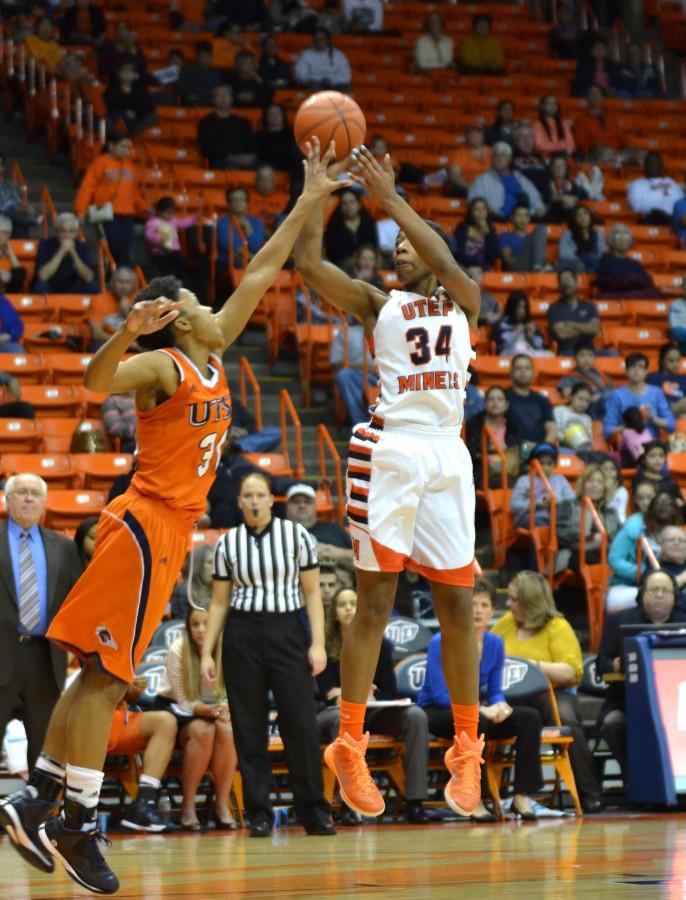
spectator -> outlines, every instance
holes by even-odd
[[[519,449],[520,435],[508,415],[508,399],[504,389],[494,385],[487,390],[485,396],[485,408],[470,420],[467,430],[467,446],[473,461],[475,482],[478,487],[483,487],[483,447],[482,438],[484,426],[489,428],[498,446],[505,453],[506,461],[505,484],[519,475],[520,461],[520,453]],[[488,480],[490,486],[497,487],[503,485],[502,458],[494,449],[488,455]]]
[[[384,291],[387,289],[379,271],[380,255],[378,249],[372,245],[364,244],[357,249],[353,255],[352,262],[348,273],[355,279],[364,281]]]
[[[517,574],[508,587],[508,612],[494,625],[493,632],[504,639],[506,655],[522,656],[539,667],[552,683],[562,724],[571,728],[574,740],[569,749],[569,756],[584,813],[593,813],[601,810],[600,789],[595,773],[593,758],[585,737],[580,710],[574,688],[580,681],[583,670],[582,655],[578,640],[571,626],[556,608],[550,587],[544,576],[536,572],[524,571]],[[546,691],[539,698],[533,698],[526,704],[538,708],[544,725],[552,722]]]
[[[317,27],[324,28],[328,31],[330,35],[338,35],[348,31],[351,33],[358,33],[357,28],[359,28],[359,33],[366,33],[360,17],[356,16],[354,20],[351,24],[351,28],[348,28],[341,11],[341,3],[337,0],[324,0],[324,7],[317,17]]]
[[[529,463],[538,460],[551,488],[558,505],[564,501],[574,499],[574,494],[565,476],[553,472],[558,459],[558,450],[553,444],[541,443],[534,447],[528,459]],[[514,516],[515,527],[528,529],[534,525],[530,519],[530,474],[527,472],[519,477],[515,483],[510,500],[510,508]],[[550,524],[550,509],[551,497],[545,484],[539,477],[534,476],[534,486],[535,525],[546,525]]]
[[[531,317],[529,296],[523,291],[517,290],[510,293],[506,302],[503,317],[493,326],[490,339],[496,343],[496,353],[500,356],[508,356],[512,357],[522,354],[528,356],[537,355],[544,347],[544,337]]]
[[[235,63],[236,55],[246,49],[250,49],[250,46],[240,27],[236,25],[225,24],[219,28],[216,36],[212,41],[214,65],[223,72],[232,69]]]
[[[608,454],[601,458],[600,466],[608,485],[608,498],[605,505],[615,510],[619,523],[623,526],[626,520],[629,495],[627,489],[621,483],[621,472],[619,464],[614,456]],[[634,500],[634,506],[636,506],[636,500]],[[652,499],[652,493],[649,498]]]
[[[641,298],[652,298],[661,296],[650,275],[638,260],[627,255],[633,243],[633,236],[628,226],[616,222],[610,229],[607,239],[608,250],[602,255],[598,263],[596,288],[600,297]]]
[[[619,435],[624,431],[622,415],[629,407],[638,407],[653,437],[659,439],[659,430],[664,429],[672,433],[675,428],[675,419],[664,394],[659,387],[646,383],[648,360],[646,356],[639,352],[632,352],[625,358],[625,367],[627,378],[627,385],[616,388],[606,397],[606,412],[604,420],[604,434],[606,439]]]
[[[470,185],[475,178],[489,170],[491,166],[491,151],[485,144],[484,129],[478,125],[471,125],[466,129],[464,146],[452,153],[449,157],[448,167],[437,173],[427,176],[426,183],[434,185],[444,173],[441,183],[447,186],[443,189],[451,196],[466,196]]]
[[[637,545],[643,537],[654,557],[659,558],[660,551],[659,538],[663,528],[669,525],[683,525],[682,514],[673,497],[668,493],[656,493],[653,485],[645,482],[641,482],[634,487],[634,494],[638,511],[628,518],[612,542],[608,556],[608,562],[612,572],[605,604],[606,612],[612,614],[633,605],[638,591],[637,584],[640,574],[649,568],[648,551],[642,551],[642,569],[639,573],[637,558]],[[641,512],[638,503],[640,490],[641,495],[640,499],[643,506],[649,491],[653,493],[653,498],[649,503],[647,510]]]
[[[550,330],[557,343],[557,355],[570,356],[574,354],[576,342],[580,337],[587,337],[592,339],[600,333],[600,322],[597,310],[594,304],[579,299],[577,291],[577,276],[575,271],[567,269],[558,272],[558,284],[561,298],[549,307],[547,315]]]
[[[489,741],[515,737],[515,783],[511,809],[517,815],[529,820],[536,818],[528,794],[537,792],[542,784],[540,753],[541,717],[537,710],[523,706],[509,706],[503,692],[503,678],[505,650],[502,639],[488,631],[488,624],[494,612],[495,591],[487,582],[476,582],[474,589],[474,621],[480,653],[479,680],[482,696],[487,702],[479,707],[479,734],[483,733]],[[439,737],[451,738],[454,730],[451,716],[450,699],[441,664],[441,633],[436,633],[429,644],[424,682],[417,701],[427,714],[431,733]],[[475,821],[496,821],[496,816],[488,813],[482,802],[478,810],[471,818]],[[482,797],[488,794],[484,767],[482,771]]]
[[[595,353],[592,338],[579,338],[574,345],[575,366],[570,373],[562,378],[558,386],[559,393],[567,399],[571,394],[571,389],[577,384],[581,383],[587,385],[591,392],[591,405],[588,412],[594,420],[604,418],[605,406],[605,398],[614,389],[610,378],[595,367]]]
[[[335,597],[341,587],[338,581],[336,570],[333,564],[327,562],[320,564],[320,578],[319,576],[320,591],[326,622],[328,618]]]
[[[147,73],[146,60],[135,33],[128,23],[120,20],[116,23],[114,38],[105,40],[99,49],[98,56],[100,65],[99,72],[101,78],[106,79],[114,76],[122,62],[126,61],[133,63],[139,75],[143,81],[147,81]]]
[[[245,31],[259,31],[266,30],[270,22],[269,12],[263,0],[243,0],[238,4],[231,0],[215,0],[213,7],[213,14],[218,18],[217,27],[236,26]]]
[[[75,0],[74,4],[67,9],[62,19],[61,26],[62,37],[65,44],[98,45],[106,36],[106,20],[101,8],[88,0]]]
[[[555,571],[559,572],[567,568],[577,572],[581,561],[579,555],[581,536],[581,508],[582,498],[589,497],[605,529],[608,545],[621,526],[616,511],[610,504],[612,487],[606,478],[600,465],[590,464],[581,474],[577,483],[575,499],[557,504],[556,528],[559,550],[555,560]],[[602,538],[593,517],[587,512],[584,518],[586,542],[585,562],[591,566],[600,563]]]
[[[672,227],[673,227],[682,247],[686,247],[686,197],[675,204],[672,215]]]
[[[17,293],[23,289],[26,276],[26,269],[22,267],[10,243],[13,227],[11,219],[5,215],[0,215],[0,290],[9,293]]]
[[[511,166],[513,151],[509,144],[498,142],[492,148],[491,169],[474,180],[468,195],[469,200],[479,197],[485,200],[492,215],[500,221],[507,220],[517,204],[526,203],[529,207],[533,216],[537,217],[543,214],[545,209],[541,196],[535,186],[517,170],[512,170]]]
[[[7,353],[22,354],[26,351],[20,342],[24,331],[24,325],[20,315],[8,298],[0,294],[0,353]]]
[[[42,216],[36,212],[32,205],[26,203],[21,191],[16,182],[5,177],[5,156],[0,152],[0,215],[9,218],[15,238],[24,238],[29,236],[29,226],[42,224]],[[4,248],[0,244],[0,257]]]
[[[528,355],[519,354],[512,359],[511,376],[512,385],[506,391],[509,407],[509,418],[520,434],[522,439],[536,444],[544,442],[550,444],[556,441],[557,431],[550,402],[546,396],[531,390],[534,374],[533,365]]]
[[[626,48],[626,60],[619,64],[617,75],[617,92],[620,97],[637,99],[650,98],[660,98],[665,97],[658,72],[652,64],[643,61],[643,50],[640,44],[632,40]]]
[[[642,453],[638,460],[639,464],[638,471],[634,478],[635,483],[648,481],[654,485],[657,493],[669,493],[679,505],[683,505],[683,498],[679,486],[666,472],[667,451],[664,443],[658,440],[653,440],[644,444]]]
[[[78,239],[79,227],[78,219],[72,213],[64,212],[55,219],[55,236],[40,241],[36,259],[35,275],[32,288],[36,293],[97,293],[99,288],[95,275],[95,266],[93,262],[90,249],[85,242]]]
[[[299,85],[313,90],[326,89],[333,89],[340,90],[349,88],[352,78],[350,65],[346,56],[342,51],[334,47],[328,31],[318,27],[313,34],[312,46],[301,52],[294,63],[294,80]]]
[[[629,205],[634,212],[641,216],[641,220],[647,224],[660,225],[670,225],[672,221],[672,216],[675,204],[684,199],[684,192],[681,186],[673,179],[664,175],[664,169],[661,154],[654,152],[646,153],[644,161],[644,177],[630,181],[627,190],[627,200]]]
[[[576,208],[580,200],[590,199],[587,190],[576,181],[572,181],[570,177],[570,170],[568,161],[562,157],[556,157],[550,161],[548,169],[548,180],[545,186],[543,195],[547,205],[546,221],[554,223],[561,223],[567,218],[569,211]]]
[[[339,203],[329,218],[325,231],[325,240],[326,254],[330,261],[342,268],[349,266],[355,251],[362,245],[376,246],[377,242],[376,226],[374,220],[364,207],[356,191],[346,189],[339,193]]]
[[[524,204],[518,204],[513,209],[510,218],[512,229],[500,233],[498,237],[498,245],[504,270],[517,272],[542,271],[546,266],[546,254],[547,228],[543,225],[536,225],[530,232],[531,214],[528,206]]]
[[[90,516],[82,520],[75,532],[73,539],[77,549],[81,563],[82,568],[85,569],[89,564],[93,554],[95,545],[97,525],[100,516]]]
[[[622,164],[633,160],[635,154],[626,144],[616,121],[611,115],[607,115],[604,109],[603,92],[599,87],[593,86],[588,89],[587,98],[587,111],[576,119],[573,131],[578,154],[600,165]]]
[[[129,267],[119,266],[112,273],[107,290],[93,297],[86,321],[91,341],[89,352],[94,352],[122,325],[132,305],[135,294],[138,287],[136,273]]]
[[[419,36],[415,43],[414,52],[414,66],[417,72],[428,72],[445,69],[451,69],[454,65],[454,44],[453,39],[443,33],[444,22],[443,17],[436,13],[432,13],[424,19],[423,34]]]
[[[10,720],[19,712],[27,733],[29,770],[33,768],[42,745],[50,715],[63,687],[66,672],[67,654],[44,636],[48,626],[81,574],[81,564],[76,547],[71,539],[38,524],[44,512],[48,488],[43,479],[34,474],[24,473],[8,477],[4,487],[6,518],[0,521],[0,549],[3,577],[0,581],[0,600],[2,612],[2,653],[0,657],[0,742]]]
[[[558,443],[575,452],[591,450],[593,440],[592,427],[592,420],[588,412],[591,401],[591,392],[587,385],[580,381],[571,390],[568,405],[557,405],[553,411],[557,429]]]
[[[46,16],[38,20],[35,27],[35,32],[26,37],[24,43],[28,55],[35,58],[40,64],[44,65],[48,73],[52,75],[56,73],[60,61],[66,51],[57,41],[58,33],[50,18]]]
[[[649,374],[647,378],[647,383],[661,388],[669,404],[675,418],[686,416],[686,375],[679,374],[681,370],[682,355],[678,344],[668,343],[661,347],[659,355],[659,371]]]
[[[262,40],[262,54],[259,61],[258,72],[264,84],[272,90],[289,86],[290,81],[290,71],[287,62],[278,55],[278,47],[276,37],[272,34],[266,34]]]
[[[119,440],[121,453],[134,453],[136,449],[136,439],[137,417],[134,397],[130,392],[120,394],[112,394],[104,401],[101,411],[101,416],[107,436],[114,441]]]
[[[166,63],[153,71],[151,75],[156,85],[165,86],[169,90],[161,91],[156,91],[155,99],[158,106],[162,105],[167,106],[177,104],[177,90],[178,82],[187,65],[183,52],[178,48],[173,48],[168,52]]]
[[[407,706],[391,706],[367,709],[364,727],[372,733],[390,735],[404,743],[403,764],[405,775],[405,813],[407,821],[413,824],[427,824],[429,820],[423,807],[428,791],[428,749],[429,729],[427,715],[419,705],[411,704]],[[356,611],[357,593],[343,588],[337,594],[326,618],[326,640],[327,666],[317,677],[318,696],[326,705],[317,715],[321,742],[330,743],[338,736],[340,722],[339,704],[341,693],[340,662],[342,638]],[[373,680],[372,699],[383,701],[393,701],[399,697],[393,666],[393,644],[384,636],[381,643],[380,654]]]
[[[152,258],[157,276],[173,275],[182,278],[186,271],[186,266],[180,242],[179,231],[191,227],[197,220],[197,216],[179,216],[177,204],[172,196],[164,196],[157,201],[154,212],[148,219],[145,226],[145,236],[150,254]]]
[[[550,46],[553,53],[563,59],[576,59],[579,55],[579,49],[581,42],[581,31],[577,23],[574,9],[566,2],[558,2],[557,7],[557,23],[549,33]]]
[[[549,94],[542,97],[538,105],[538,117],[533,126],[536,151],[548,159],[553,156],[563,155],[568,156],[572,155],[575,150],[574,139],[570,125],[567,121],[563,121],[558,99],[553,95]]]
[[[548,165],[543,157],[535,151],[535,141],[533,128],[530,122],[526,121],[517,124],[512,136],[513,157],[512,162],[513,167],[532,182],[542,196],[550,193],[550,181],[551,177]]]
[[[515,114],[515,108],[512,100],[501,100],[497,106],[496,118],[492,124],[485,129],[485,139],[487,144],[492,147],[499,142],[512,143],[513,138],[516,127]]]
[[[228,213],[217,221],[216,232],[218,255],[218,267],[221,272],[226,270],[232,255],[234,265],[244,267],[265,242],[265,233],[263,223],[256,217],[248,214],[249,191],[242,187],[233,187],[227,191]]]
[[[343,0],[343,13],[345,22],[349,30],[355,33],[375,33],[383,30],[383,3],[379,0]]]
[[[307,0],[272,0],[270,8],[270,17],[276,29],[287,32],[310,33],[317,27],[318,15]]]
[[[669,306],[668,317],[668,328],[670,338],[678,344],[682,354],[686,349],[686,297],[681,297],[673,299]],[[682,287],[686,287],[686,277],[682,277]]]
[[[316,504],[316,495],[314,489],[309,485],[300,483],[290,487],[286,494],[286,515],[287,519],[303,526],[317,540],[317,548],[320,559],[332,562],[336,568],[340,566],[350,569],[353,561],[352,543],[349,533],[335,522],[325,522],[317,520]]]
[[[365,367],[367,372],[367,385],[375,386],[379,383],[374,367],[374,362],[368,351],[367,342],[363,325],[353,319],[345,328],[341,327],[337,329],[329,354],[329,361],[334,370],[334,379],[347,413],[348,421],[353,427],[369,420],[369,406],[365,393]]]
[[[257,157],[260,162],[268,164],[278,171],[285,171],[297,174],[298,178],[303,178],[299,169],[301,156],[296,144],[292,129],[287,120],[283,107],[277,104],[270,104],[265,108],[262,118],[262,126],[256,137]]]
[[[681,526],[666,526],[662,531],[659,538],[660,548],[660,569],[671,574],[674,578],[678,589],[676,606],[682,614],[686,614],[686,534]]]
[[[596,272],[600,260],[606,249],[604,232],[602,227],[594,226],[591,211],[585,206],[577,204],[568,213],[568,228],[562,232],[558,250],[558,268],[561,272],[566,269],[576,272]]]
[[[212,774],[215,791],[214,819],[216,828],[233,830],[238,827],[230,810],[229,801],[237,760],[219,653],[215,654],[218,677],[210,686],[201,678],[200,659],[207,627],[208,613],[206,609],[189,609],[184,632],[170,646],[166,662],[166,669],[158,693],[161,708],[173,709],[179,721],[179,740],[183,754],[181,830],[198,833],[202,830],[196,813],[196,795],[198,787],[209,767]]]
[[[12,399],[7,402],[0,403],[0,418],[33,419],[36,417],[35,410],[32,404],[25,402],[21,400],[21,384],[17,378],[5,372],[0,371],[0,387],[6,389]]]
[[[479,196],[474,196],[469,202],[465,219],[457,225],[454,233],[455,241],[455,257],[463,267],[477,265],[483,270],[491,270],[498,259],[498,242],[495,230],[489,221],[489,208],[486,200]]]
[[[214,548],[207,543],[193,548],[186,560],[182,569],[181,577],[172,595],[171,604],[172,617],[185,620],[193,609],[208,610],[211,602],[213,581],[212,576]]]
[[[503,315],[503,311],[495,295],[483,289],[484,271],[480,265],[472,264],[465,267],[468,275],[476,282],[481,292],[481,307],[479,313],[478,325],[490,327],[497,323]]]
[[[176,84],[176,90],[180,103],[187,106],[200,107],[212,106],[214,90],[222,84],[222,74],[213,64],[213,50],[211,42],[205,40],[196,42],[194,61],[184,66]]]
[[[252,51],[244,50],[237,54],[233,71],[229,74],[229,82],[232,88],[236,107],[263,107],[271,102],[272,90],[263,81],[258,71],[258,64],[256,55]]]
[[[256,144],[250,121],[244,117],[233,115],[233,94],[230,85],[219,85],[213,92],[214,111],[201,119],[198,125],[198,137],[202,154],[206,157],[210,168],[229,169],[248,169],[254,167],[256,160]]]
[[[598,35],[593,41],[590,48],[590,55],[578,61],[571,92],[576,96],[585,96],[591,87],[597,87],[605,96],[612,96],[616,91],[619,81],[618,65],[608,57],[608,46],[606,40]]]
[[[132,137],[147,129],[157,121],[153,97],[140,80],[134,64],[129,61],[123,61],[110,79],[104,94],[104,98],[107,109],[108,120],[112,126],[117,127],[123,122],[126,132]]]
[[[272,166],[266,163],[259,163],[255,172],[255,190],[250,194],[248,212],[262,222],[266,239],[270,236],[277,226],[277,221],[287,205],[288,198],[285,193],[277,188],[276,171]]]
[[[489,15],[480,14],[473,18],[470,34],[465,37],[460,46],[459,59],[459,69],[464,74],[491,75],[500,75],[505,74],[503,49],[499,40],[491,32],[492,20]]]
[[[636,605],[606,617],[596,663],[597,677],[623,672],[623,642],[622,625],[644,625],[649,626],[675,622],[686,622],[686,616],[677,602],[678,587],[673,576],[668,568],[644,573],[636,600]],[[607,743],[612,754],[619,764],[624,783],[628,785],[628,774],[626,744],[625,684],[614,680],[609,686],[599,718],[601,736]],[[684,545],[680,552],[686,551],[686,539],[682,530],[678,529],[680,533],[679,543]]]

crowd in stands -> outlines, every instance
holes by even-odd
[[[429,153],[402,142],[373,107],[366,142],[378,159],[391,152],[400,194],[439,224],[457,260],[483,288],[476,361],[466,395],[466,435],[479,491],[505,489],[511,534],[556,526],[552,571],[522,572],[507,586],[509,610],[491,633],[485,629],[494,612],[494,590],[483,583],[475,596],[475,621],[480,632],[482,683],[488,687],[481,720],[488,737],[517,737],[513,811],[525,817],[537,815],[531,798],[540,788],[540,729],[552,720],[549,707],[509,704],[499,688],[505,653],[535,661],[553,683],[562,722],[574,731],[572,762],[584,810],[597,811],[602,794],[573,691],[582,678],[580,637],[556,608],[549,586],[607,558],[607,593],[598,671],[619,671],[618,622],[680,621],[686,613],[686,540],[683,527],[686,396],[686,198],[682,147],[673,154],[664,141],[651,150],[628,115],[656,117],[660,102],[682,117],[647,44],[584,31],[574,3],[560,2],[545,37],[552,59],[565,62],[566,87],[541,87],[535,102],[510,88],[519,64],[495,18],[480,12],[457,30],[451,7],[423,16],[404,49],[404,74],[446,93],[473,82],[485,102],[444,127],[457,133]],[[30,330],[13,298],[24,294],[89,296],[91,302],[65,347],[93,353],[123,323],[143,277],[176,274],[215,304],[277,226],[302,178],[299,152],[292,132],[293,97],[326,88],[352,92],[364,107],[365,87],[348,40],[402,37],[382,0],[178,3],[169,24],[177,44],[155,54],[135,30],[139,18],[79,0],[63,9],[38,3],[4,21],[5,33],[86,104],[94,104],[103,151],[84,160],[73,209],[48,218],[27,200],[0,156],[0,292],[0,334],[0,355],[31,353]],[[181,826],[197,832],[196,794],[207,770],[215,782],[215,827],[236,827],[229,800],[236,759],[225,689],[209,693],[200,680],[197,658],[211,593],[211,553],[197,547],[170,603],[170,614],[186,624],[167,656],[155,723],[173,743],[145,761],[142,787],[157,791],[174,746],[183,753]],[[303,526],[318,544],[329,663],[317,680],[321,740],[337,730],[340,640],[356,606],[351,540],[343,525],[318,519],[314,486],[291,478],[275,478],[286,518]],[[356,187],[341,189],[328,212],[323,248],[330,262],[383,290],[396,285],[391,270],[397,227]],[[417,705],[372,712],[368,725],[405,743],[406,818],[426,822],[428,735],[443,736],[448,718],[437,634],[428,648],[427,679]],[[240,524],[239,479],[259,466],[243,454],[277,450],[282,433],[275,423],[262,428],[235,397],[233,425],[201,525],[220,530]],[[377,381],[361,324],[336,320],[328,353],[331,380],[348,425],[363,421]],[[145,170],[166,171],[149,147],[169,123],[168,110],[183,111],[185,150],[214,197],[193,206],[183,173],[152,187]],[[123,453],[135,452],[135,399],[125,395],[108,397],[101,407],[103,433]],[[395,613],[433,619],[430,592],[423,577],[407,570],[401,577]],[[615,689],[604,710],[603,735],[626,774],[624,699]],[[37,415],[14,372],[0,371],[0,417],[20,419]],[[390,642],[385,642],[375,680],[378,700],[398,698]],[[332,321],[324,300],[301,288],[296,315],[319,323]],[[653,600],[655,569],[670,575],[661,588],[673,600],[667,611]],[[146,790],[129,816],[130,828],[152,819]],[[87,520],[75,537],[86,566],[95,523]],[[113,262],[105,285],[96,237],[103,239]],[[410,111],[406,131],[442,127]],[[41,230],[34,257],[27,261],[18,244]],[[565,360],[552,381],[544,366]],[[525,565],[537,569],[536,552],[526,549]],[[483,358],[504,364],[494,377]],[[18,96],[17,84],[6,79],[5,90]],[[618,335],[623,324],[634,328],[633,336]]]

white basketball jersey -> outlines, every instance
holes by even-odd
[[[474,359],[469,323],[465,314],[440,287],[433,297],[427,298],[414,293],[394,290],[380,312],[373,332],[374,350],[379,377],[380,399],[374,411],[375,415],[391,425],[460,428],[462,424],[470,359]]]

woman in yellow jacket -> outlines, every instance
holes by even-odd
[[[148,206],[138,190],[134,166],[132,161],[133,143],[128,136],[114,133],[108,141],[108,151],[95,158],[85,173],[75,200],[75,212],[82,221],[92,217],[96,207],[110,249],[118,266],[132,266],[133,220],[135,215],[147,215]],[[107,208],[110,203],[111,214]]]

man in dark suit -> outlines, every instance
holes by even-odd
[[[66,653],[44,637],[47,627],[83,570],[74,541],[38,524],[44,510],[47,486],[38,475],[22,474],[8,478],[5,488],[5,502],[8,518],[0,523],[0,740],[9,721],[16,716],[23,720],[28,738],[28,764],[32,768],[41,749],[50,715],[63,687],[66,670]]]

